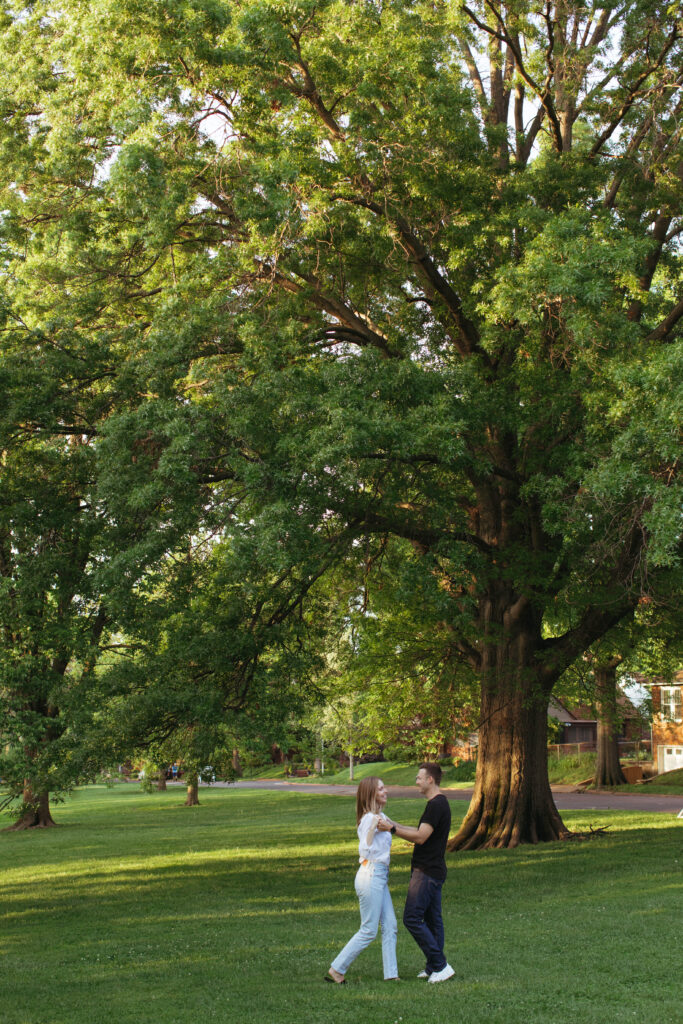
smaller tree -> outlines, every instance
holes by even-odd
[[[618,655],[608,660],[602,660],[594,666],[597,723],[597,754],[594,781],[596,788],[616,786],[627,783],[621,766],[618,741],[620,718],[617,696],[617,670],[623,659]]]
[[[199,782],[207,780],[208,774],[230,781],[236,777],[232,762],[231,738],[227,728],[222,722],[217,722],[212,726],[181,726],[170,734],[165,740],[153,742],[144,750],[145,776],[143,786],[148,792],[159,788],[158,780],[164,776],[168,764],[177,762],[181,765],[183,777],[187,787],[186,807],[199,805]]]

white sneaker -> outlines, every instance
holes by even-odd
[[[429,978],[429,974],[426,970],[422,970],[417,976],[418,979],[422,979]]]
[[[453,968],[448,964],[439,972],[434,972],[429,976],[428,981],[430,983],[435,983],[447,980],[454,976],[455,973]]]

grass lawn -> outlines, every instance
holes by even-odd
[[[609,823],[609,835],[593,841],[452,856],[444,895],[447,953],[457,977],[434,987],[414,977],[423,966],[419,949],[401,926],[399,936],[400,984],[382,982],[379,938],[355,963],[343,988],[321,981],[330,961],[357,927],[353,799],[308,793],[201,789],[201,807],[184,809],[180,790],[146,796],[132,784],[112,788],[88,787],[54,812],[62,827],[46,831],[0,834],[0,923],[0,1019],[3,1024],[466,1024],[592,1024],[625,1021],[677,1024],[683,1019],[683,998],[680,988],[680,926],[683,907],[683,822],[667,815],[614,812],[565,812],[565,821],[576,830]],[[408,879],[409,845],[395,840],[391,884],[398,916]],[[395,800],[388,811],[400,821],[416,822],[422,804],[417,800]],[[455,802],[454,818],[466,809]]]

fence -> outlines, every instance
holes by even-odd
[[[595,752],[598,745],[594,742],[584,742],[580,743],[548,744],[548,753],[558,758],[564,756]],[[651,742],[647,740],[630,741],[618,740],[620,757],[631,755],[637,759],[651,752]]]

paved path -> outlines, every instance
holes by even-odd
[[[552,786],[556,805],[559,810],[601,810],[610,809],[668,813],[676,815],[683,809],[683,796],[664,796],[644,793],[578,792],[571,786]],[[233,783],[216,783],[215,786],[232,786],[236,788],[292,791],[344,795],[355,795],[356,788],[355,784],[337,785],[318,783],[301,783],[278,780],[252,780]],[[416,798],[420,796],[415,787],[390,786],[386,787],[390,798]],[[470,801],[473,789],[443,789],[444,794],[452,801]]]

